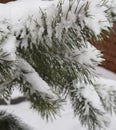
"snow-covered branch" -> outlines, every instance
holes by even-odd
[[[97,87],[95,80],[96,75],[95,70],[96,66],[102,61],[102,54],[86,40],[90,38],[100,38],[102,30],[108,31],[108,28],[112,26],[112,23],[110,23],[108,10],[110,4],[107,5],[104,0],[65,0],[61,1],[57,0],[49,1],[34,0],[32,1],[24,0],[19,0],[21,1],[12,2],[5,5],[0,4],[0,76],[1,86],[3,86],[5,81],[8,90],[16,85],[19,86],[27,98],[32,103],[32,107],[36,109],[41,113],[42,117],[46,116],[48,120],[48,118],[51,113],[56,114],[61,105],[60,102],[62,101],[57,94],[68,94],[71,100],[75,115],[78,114],[82,124],[87,125],[89,130],[95,130],[95,128],[100,128],[106,126],[107,122],[104,117],[105,111],[109,111],[109,106],[116,108],[112,105],[105,105],[104,106],[105,102],[110,103],[110,100],[114,100],[112,96],[112,92],[107,91],[101,87],[101,89]],[[100,96],[105,93],[110,96],[108,98]],[[52,90],[58,91],[55,94]],[[12,86],[8,87],[9,83]],[[7,84],[7,78],[9,82]],[[112,103],[116,104],[112,101]]]

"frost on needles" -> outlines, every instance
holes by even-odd
[[[45,1],[35,0],[31,2],[24,0],[20,0],[18,1],[9,3],[5,5],[0,4],[0,26],[0,98],[7,100],[13,90],[13,88],[18,86],[20,89],[31,103],[33,108],[34,108],[41,114],[42,118],[46,117],[46,119],[53,118],[57,112],[58,114],[62,104],[67,97],[70,99],[75,116],[79,116],[80,121],[82,125],[86,126],[90,130],[95,130],[105,128],[109,122],[106,117],[106,113],[116,111],[116,104],[115,100],[116,96],[116,91],[114,88],[109,90],[109,86],[106,87],[102,84],[98,82],[99,80],[95,72],[96,66],[101,63],[102,59],[102,55],[100,51],[93,47],[88,40],[92,38],[101,39],[104,32],[109,31],[109,28],[112,26],[111,21],[111,9],[109,11],[110,3],[103,0],[66,0],[60,1],[56,0],[52,1]]]

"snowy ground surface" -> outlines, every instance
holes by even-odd
[[[66,103],[68,104],[64,106],[64,110],[61,111],[61,116],[56,118],[56,120],[52,122],[53,121],[51,121],[47,123],[44,119],[43,121],[40,116],[33,110],[29,108],[30,106],[31,105],[27,102],[25,102],[18,105],[14,105],[10,106],[10,105],[6,107],[7,106],[0,106],[0,110],[6,110],[11,113],[13,113],[19,117],[23,121],[31,126],[32,130],[86,130],[86,128],[83,128],[80,124],[77,117],[75,118],[74,119],[73,113],[71,108],[70,103]],[[100,67],[97,68],[97,73],[99,73],[100,77],[104,77],[106,79],[101,79],[101,81],[102,81],[109,84],[116,84],[116,74],[115,74]],[[108,129],[106,130],[116,130],[116,116],[114,115],[112,115],[111,119],[111,123]],[[15,98],[16,94],[16,92],[14,95]]]

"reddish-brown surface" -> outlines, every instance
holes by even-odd
[[[12,1],[16,1],[14,0],[0,0],[0,3],[6,3]]]
[[[102,51],[104,55],[105,60],[106,59],[102,64],[104,67],[116,73],[116,23],[114,23],[114,25],[112,33],[108,36],[104,36],[104,39],[103,40],[98,42],[99,41],[95,42],[97,41],[94,41],[91,43],[94,44],[94,46]]]

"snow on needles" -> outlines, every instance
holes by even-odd
[[[41,38],[41,34],[44,32],[40,30],[42,30],[45,29],[42,24],[43,22],[41,18],[42,16],[42,10],[45,14],[46,13],[47,18],[46,22],[47,21],[48,35],[49,39],[51,37],[52,29],[52,23],[54,19],[58,13],[58,9],[57,6],[59,2],[58,0],[51,1],[47,2],[49,1],[33,0],[35,1],[21,1],[11,2],[7,4],[3,5],[4,4],[0,4],[0,16],[2,21],[2,19],[6,19],[14,26],[12,27],[17,27],[18,25],[18,29],[21,30],[20,25],[23,25],[27,23],[27,25],[30,29],[30,31],[36,30],[36,28],[31,24],[28,25],[28,18],[31,17],[32,17],[33,21],[37,21],[40,27],[40,29],[38,33],[40,36],[39,38]],[[56,30],[55,28],[56,33],[56,37],[60,38],[62,36],[60,36],[63,29],[64,27],[66,30],[70,27],[75,27],[76,20],[78,19],[81,24],[82,27],[84,23],[87,27],[88,27],[93,30],[96,35],[98,35],[101,31],[101,29],[105,29],[110,26],[110,24],[106,16],[105,12],[107,9],[107,8],[103,6],[102,8],[101,3],[101,1],[100,0],[96,0],[94,3],[92,0],[82,1],[74,0],[74,1],[73,5],[69,0],[65,0],[62,6],[62,11],[61,22],[57,23]],[[71,3],[73,7],[71,9],[67,14],[67,12],[69,8],[70,3]],[[87,9],[87,15],[85,10],[85,9]],[[83,9],[82,7],[83,5]]]
[[[70,27],[76,29],[78,34],[79,34],[81,30],[80,29],[77,25],[78,21],[83,29],[86,26],[91,29],[94,33],[95,35],[99,35],[102,29],[108,29],[106,28],[110,26],[110,24],[106,16],[105,12],[107,8],[103,6],[102,8],[101,4],[101,0],[96,0],[94,3],[92,0],[82,1],[75,0],[72,2],[68,1],[70,0],[65,0],[62,4],[62,13],[58,14],[59,9],[58,8],[59,1],[58,0],[50,1],[45,1],[37,0],[31,1],[23,0],[25,1],[19,0],[21,1],[11,2],[7,3],[9,4],[0,4],[0,17],[1,17],[0,21],[4,21],[5,20],[10,24],[12,35],[15,35],[17,38],[20,33],[20,38],[23,41],[21,45],[27,47],[28,45],[28,37],[32,36],[31,37],[32,42],[35,43],[36,40],[41,40],[42,38],[43,32],[44,34],[46,29],[49,40],[51,40],[51,38],[54,32],[55,32],[55,36],[60,40],[62,36],[62,33],[64,29],[68,31]],[[57,15],[62,15],[60,16],[60,20],[56,21],[55,20],[56,24],[55,28],[52,28],[54,20],[55,18],[56,20]],[[44,22],[42,18],[45,14],[47,25],[47,30],[45,27],[43,23]],[[30,33],[30,35],[26,34],[26,27]],[[15,46],[18,46],[17,42]],[[69,10],[70,6],[72,8]]]
[[[101,63],[104,59],[103,60],[102,55],[100,51],[98,50],[88,42],[86,42],[86,47],[82,48],[83,49],[77,50],[75,47],[75,51],[74,49],[70,55],[72,56],[72,60],[74,60],[80,63],[81,64],[90,65],[91,66],[95,65],[95,66]],[[69,55],[68,58],[70,58]],[[97,59],[97,63],[96,60],[95,59]]]
[[[111,97],[112,105],[114,100],[112,97],[113,90],[113,86],[111,90],[111,94],[109,94],[109,88],[104,89],[104,87],[98,88],[96,84],[93,83],[95,76],[94,72],[95,68],[102,60],[100,51],[96,50],[86,39],[88,35],[94,36],[98,37],[103,29],[107,30],[111,25],[107,16],[107,12],[108,8],[101,0],[62,0],[64,1],[56,0],[50,1],[34,0],[30,1],[26,0],[20,0],[18,1],[12,2],[5,4],[0,4],[0,49],[2,53],[8,52],[6,53],[10,54],[3,59],[5,60],[16,61],[16,73],[13,71],[16,78],[20,80],[21,78],[27,83],[30,88],[32,93],[36,92],[40,92],[43,97],[45,93],[46,99],[48,95],[56,99],[57,97],[44,80],[43,80],[48,73],[48,78],[47,82],[52,85],[48,80],[54,80],[53,85],[55,81],[66,77],[66,80],[63,80],[61,85],[64,87],[67,80],[74,80],[78,82],[75,84],[74,89],[79,90],[74,93],[74,99],[79,101],[84,99],[85,113],[80,113],[84,116],[88,115],[90,106],[98,110],[102,113],[104,113],[105,109],[103,105],[105,104],[103,99],[103,104],[100,100],[104,98],[106,102],[110,102]],[[104,127],[105,123],[104,116],[98,112],[95,116],[97,117],[95,121],[101,121],[99,125]],[[54,71],[62,71],[61,69],[65,70],[61,73],[54,73]],[[107,109],[110,110],[110,105],[106,105]],[[53,73],[46,71],[48,68],[50,72],[53,68]],[[63,66],[61,67],[62,64],[57,64],[63,61]],[[62,81],[58,81],[58,86],[60,83]],[[103,93],[103,97],[99,96]],[[75,101],[73,105],[77,105]],[[94,120],[93,119],[90,115],[90,119]],[[56,67],[51,68],[52,65]],[[43,79],[39,76],[43,76]],[[103,89],[103,92],[99,91]],[[109,97],[107,99],[108,93]],[[40,71],[40,75],[38,74]]]
[[[16,60],[16,48],[20,45],[28,49],[29,44],[28,39],[31,38],[31,43],[34,44],[39,44],[44,43],[45,38],[49,41],[52,41],[52,42],[48,42],[47,44],[52,47],[53,46],[48,44],[50,43],[54,44],[54,42],[52,40],[52,36],[53,36],[60,41],[62,40],[63,31],[64,31],[68,32],[70,28],[75,30],[76,33],[77,31],[77,35],[81,34],[81,29],[85,29],[84,28],[86,25],[96,36],[99,35],[102,29],[106,29],[111,26],[110,25],[110,24],[107,17],[105,12],[108,8],[106,6],[102,6],[102,4],[100,0],[96,0],[95,2],[91,0],[76,0],[72,1],[68,0],[61,1],[57,0],[49,1],[34,0],[30,1],[26,0],[18,0],[20,1],[10,2],[6,4],[0,4],[0,43],[0,49],[2,49],[4,53],[6,51],[11,54],[6,58],[12,60]],[[67,55],[69,52],[72,56],[70,57],[74,60],[75,60],[81,64],[81,65],[86,64],[92,66],[96,66],[101,60],[99,51],[93,51],[93,48],[88,45],[88,47],[83,47],[82,49],[74,48],[74,50],[68,50],[69,48],[66,51]],[[30,73],[30,75],[23,75],[29,83],[33,85],[35,89],[39,89],[39,91],[43,91],[44,87],[47,86],[46,91],[48,91],[48,86],[31,67],[28,63],[25,63],[25,60],[21,61],[20,60],[17,62],[20,69],[24,69],[22,67],[26,66],[27,64],[27,72],[31,69],[33,73]],[[72,58],[72,57],[74,53],[78,57]],[[21,39],[21,42],[17,41]],[[68,43],[72,44],[72,41]],[[44,38],[43,36],[44,34],[45,36]],[[95,58],[95,62],[93,62],[94,60]],[[40,88],[37,87],[40,86]],[[66,50],[61,50],[64,51]]]
[[[20,58],[18,58],[17,63],[18,67],[20,68],[21,74],[25,79],[29,83],[33,86],[33,90],[38,90],[36,91],[41,92],[47,94],[47,93],[55,99],[57,98],[55,94],[54,95],[51,89],[50,91],[50,87],[48,85],[39,75],[34,69],[35,68],[32,68],[30,64],[25,61],[24,59]]]

